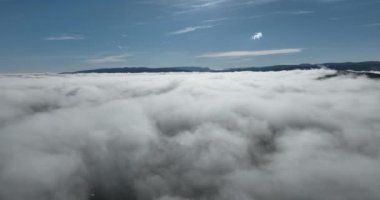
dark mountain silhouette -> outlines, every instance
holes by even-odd
[[[70,72],[69,72],[65,74],[85,73],[150,73],[169,72],[209,72],[210,70],[209,68],[197,67],[178,67],[158,68],[137,67],[127,67],[123,68],[104,68],[89,70]]]
[[[363,71],[380,71],[380,62],[374,61],[371,61],[367,62],[355,62],[337,63],[328,63],[322,64],[328,68],[338,70],[344,70]]]
[[[322,67],[319,65],[305,64],[301,64],[299,65],[280,65],[261,67],[257,67],[239,68],[233,68],[222,70],[220,71],[225,72],[239,72],[250,71],[259,72],[278,71],[299,70],[303,70],[318,69]]]
[[[191,66],[181,67],[154,68],[140,67],[111,68],[104,68],[72,72],[66,72],[63,74],[89,73],[150,73],[173,72],[242,72],[247,71],[260,72],[277,71],[300,70],[306,70],[323,68],[323,67],[335,70],[344,71],[350,70],[353,71],[380,71],[380,62],[374,61],[367,62],[357,62],[335,63],[313,64],[287,65],[280,65],[261,67],[234,68],[218,70],[214,70],[209,68],[203,67],[195,67]]]
[[[364,76],[371,79],[380,79],[380,74],[373,73],[367,72],[350,71],[344,70],[339,70],[335,73],[323,76],[318,78],[318,80],[324,80],[341,76],[350,76],[355,78],[359,77],[363,77]]]
[[[263,67],[256,67],[227,69],[221,71],[228,72],[250,71],[264,72],[271,71],[278,71],[299,70],[303,70],[318,69],[323,67],[335,70],[343,70],[364,71],[380,71],[380,62],[374,61],[370,61],[368,62],[359,62],[333,63],[315,64],[311,64],[289,65],[279,65]]]

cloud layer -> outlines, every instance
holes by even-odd
[[[227,200],[231,199],[256,200],[337,200],[374,200],[380,198],[380,102],[380,83],[366,78],[339,77],[321,81],[316,78],[335,72],[327,70],[303,71],[255,73],[174,74],[48,75],[1,75],[0,83],[0,199],[17,200],[111,199],[166,200]]]

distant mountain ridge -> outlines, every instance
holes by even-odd
[[[91,73],[151,73],[174,72],[242,72],[246,71],[259,72],[280,71],[297,70],[302,70],[319,69],[324,67],[329,69],[345,71],[349,70],[356,71],[380,71],[380,61],[369,61],[367,62],[355,62],[335,63],[313,64],[286,65],[278,65],[262,67],[233,68],[219,70],[215,70],[205,67],[195,67],[191,66],[179,67],[152,68],[144,67],[136,67],[114,68],[104,68],[71,72],[64,72],[63,74]]]
[[[90,70],[86,70],[73,72],[64,72],[64,74],[88,73],[151,73],[170,72],[211,72],[212,70],[208,68],[202,67],[174,67],[158,68],[138,67],[125,67],[123,68],[103,68]]]

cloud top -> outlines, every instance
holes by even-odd
[[[0,199],[13,200],[61,200],[65,199],[92,200],[205,200],[253,199],[274,200],[334,200],[338,199],[357,200],[367,200],[380,199],[380,136],[380,102],[380,82],[361,77],[342,76],[321,81],[316,78],[335,72],[323,69],[318,70],[257,73],[182,73],[156,74],[116,74],[36,75],[24,74],[0,76]]]

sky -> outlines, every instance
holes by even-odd
[[[61,72],[108,67],[157,67],[196,66],[209,67],[214,69],[240,67],[264,66],[282,64],[316,63],[379,60],[380,44],[380,0],[208,0],[36,0],[0,0],[0,73],[45,72]]]

